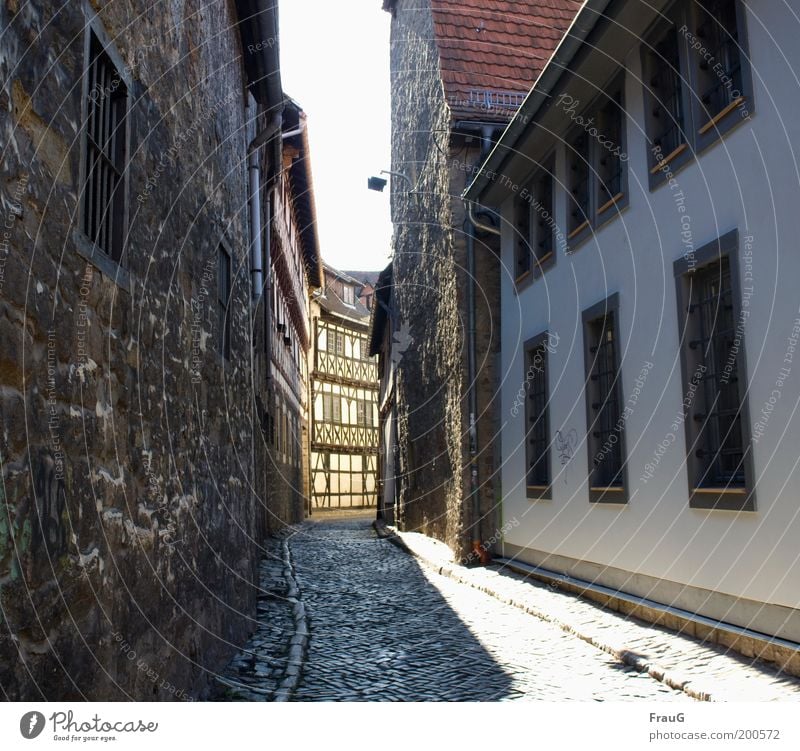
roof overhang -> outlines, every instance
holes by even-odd
[[[548,162],[553,150],[579,125],[573,124],[573,114],[580,114],[616,77],[625,66],[631,54],[638,54],[642,41],[671,0],[587,0],[564,39],[556,50],[518,112],[462,195],[465,199],[487,206],[499,206],[529,179],[532,173]],[[568,104],[576,107],[575,113],[568,115]],[[562,95],[572,97],[568,100],[561,100]]]
[[[303,248],[303,255],[308,277],[308,284],[312,289],[322,287],[324,279],[322,261],[319,242],[310,150],[306,117],[299,104],[290,98],[286,99],[283,127],[287,133],[294,133],[285,141],[292,144],[297,150],[298,157],[293,160],[289,172],[294,201],[294,206]]]
[[[464,192],[463,197],[474,202],[490,203],[500,192],[496,176],[504,174],[504,164],[517,153],[521,139],[532,127],[541,109],[550,102],[553,90],[571,64],[574,58],[613,0],[586,0],[517,112],[488,156],[475,177]]]
[[[374,356],[379,354],[383,340],[385,330],[388,320],[388,311],[390,307],[393,279],[393,267],[391,261],[380,274],[375,287],[375,297],[370,324],[369,355]]]
[[[282,107],[283,97],[280,70],[278,8],[277,0],[236,0],[239,32],[242,44],[243,63],[247,76],[249,89],[258,103],[267,109]]]

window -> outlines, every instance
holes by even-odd
[[[668,28],[659,30],[659,35],[651,44],[651,48],[645,45],[644,73],[647,90],[646,120],[651,142],[650,161],[652,173],[659,172],[663,163],[670,163],[687,147],[684,115],[685,107],[679,52],[678,32],[674,24],[670,24]]]
[[[515,224],[515,277],[517,281],[524,279],[530,273],[532,257],[530,242],[530,234],[531,226],[530,222],[531,212],[530,204],[519,194],[514,200]]]
[[[84,163],[85,177],[82,200],[81,230],[92,243],[117,262],[122,260],[125,238],[125,219],[127,200],[128,90],[110,56],[93,30],[90,30],[87,72],[87,90]]]
[[[357,402],[357,424],[361,426],[372,427],[373,425],[373,409],[372,404],[369,400],[359,399]]]
[[[745,11],[741,0],[678,0],[670,9],[666,20],[662,19],[647,36],[642,49],[645,95],[646,122],[651,170],[650,189],[664,182],[666,173],[677,169],[735,125],[751,116],[752,108],[752,82],[746,49]]]
[[[533,180],[532,191],[532,248],[539,270],[543,270],[542,265],[549,259],[554,257],[554,247],[553,242],[554,228],[553,195],[553,169],[552,164],[547,168],[543,169]]]
[[[323,421],[339,423],[341,422],[341,400],[340,396],[329,393],[325,393],[323,396]]]
[[[231,257],[223,245],[219,245],[217,256],[218,265],[217,270],[217,296],[219,351],[225,359],[230,359],[230,321],[231,317],[229,307],[231,292]]]
[[[627,205],[627,187],[625,115],[623,93],[624,75],[618,75],[582,115],[585,126],[576,128],[567,139],[567,238],[574,246],[590,235],[592,230],[614,216]],[[552,233],[548,242],[552,243]]]
[[[740,299],[737,263],[738,236],[735,231],[697,251],[693,259],[680,258],[675,264],[681,343],[681,359],[685,403],[689,404],[685,421],[690,501],[691,507],[736,510],[755,510],[755,504],[749,446],[745,434],[745,426],[750,424],[747,415],[744,351],[744,323],[738,305]]]
[[[624,503],[626,499],[624,461],[624,421],[621,408],[621,382],[619,366],[617,318],[618,314],[618,298],[616,294],[583,313],[585,345],[586,378],[587,440],[589,459],[589,480],[590,502]]]
[[[568,215],[568,240],[573,237],[589,226],[591,186],[589,143],[589,136],[581,130],[568,142],[568,187],[571,198]]]
[[[344,336],[342,332],[336,331],[329,331],[328,336],[329,341],[332,346],[330,348],[336,355],[341,356],[344,354]]]
[[[548,351],[549,335],[545,332],[526,343],[525,350],[526,369],[525,378],[525,387],[527,391],[525,404],[526,460],[526,476],[527,498],[532,499],[551,498],[550,442],[548,406]]]
[[[697,122],[702,133],[705,126],[712,127],[714,119],[743,102],[745,85],[743,80],[742,53],[740,45],[737,12],[738,3],[730,0],[710,0],[696,7],[695,18],[697,39],[705,49],[702,55],[695,56],[698,91],[703,122]],[[692,45],[690,55],[694,52],[697,45]]]
[[[348,285],[343,285],[343,302],[348,305],[354,305],[354,290],[352,286]]]
[[[555,259],[553,248],[554,221],[553,212],[553,167],[551,163],[535,173],[530,182],[528,188],[520,192],[515,203],[517,238],[515,264],[516,281],[520,282],[528,278],[532,271],[532,277],[540,275]]]
[[[623,197],[623,162],[621,156],[620,146],[623,140],[623,129],[624,125],[621,90],[616,90],[612,96],[599,111],[598,118],[598,127],[605,140],[604,144],[598,143],[597,167],[599,196],[597,198],[597,215],[602,214],[614,205],[616,201]]]

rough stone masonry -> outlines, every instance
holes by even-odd
[[[208,672],[222,664],[252,629],[250,616],[255,613],[256,501],[251,493],[253,428],[249,411],[249,290],[246,261],[245,98],[233,4],[179,0],[92,3],[130,76],[129,239],[119,275],[81,255],[75,239],[82,170],[82,119],[85,23],[84,3],[3,0],[0,4],[0,145],[3,166],[0,191],[0,686],[6,699],[187,699],[201,696]],[[217,247],[223,240],[231,253],[231,358],[224,362],[217,348]]]
[[[478,160],[479,138],[470,145],[454,141],[453,114],[445,98],[430,2],[392,2],[391,49],[392,169],[408,176],[413,192],[402,181],[395,182],[392,194],[392,219],[395,226],[393,274],[399,318],[414,340],[398,363],[397,389],[398,421],[399,524],[402,529],[422,531],[446,542],[461,557],[470,556],[470,539],[488,539],[496,532],[495,496],[499,489],[492,441],[497,431],[493,403],[497,389],[497,356],[499,344],[499,316],[493,305],[499,297],[499,261],[482,237],[476,243],[476,382],[478,400],[476,461],[479,481],[480,517],[475,528],[471,506],[470,425],[467,359],[468,312],[466,298],[469,281],[466,248],[465,213],[459,197],[468,175],[460,165]]]

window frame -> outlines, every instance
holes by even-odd
[[[615,292],[607,298],[582,311],[582,319],[585,373],[586,435],[589,503],[616,504],[626,504],[629,498],[628,465],[625,436],[626,421],[624,417],[623,401],[622,364],[620,348],[619,294]],[[596,437],[594,435],[596,422],[599,417],[593,417],[593,391],[596,357],[591,351],[591,328],[601,319],[606,320],[609,315],[613,316],[612,334],[614,345],[614,365],[616,374],[613,385],[617,408],[615,424],[621,423],[621,428],[618,432],[618,440],[620,455],[620,468],[616,476],[621,478],[622,484],[618,486],[598,486],[593,479],[597,470],[592,461],[602,447],[595,446]]]
[[[515,202],[515,212],[520,211],[521,204],[527,206],[525,219],[522,223],[526,230],[525,238],[517,237],[514,260],[515,268],[515,285],[519,291],[540,277],[557,262],[557,247],[556,242],[557,228],[555,210],[557,195],[556,191],[557,185],[555,177],[555,156],[552,152],[540,162],[535,170],[525,182],[526,187],[521,191]],[[550,251],[541,256],[536,250],[547,232],[546,228],[542,229],[542,215],[534,208],[534,203],[541,204],[541,184],[548,180],[550,193],[548,214],[552,223],[549,228],[550,238]],[[527,248],[529,262],[526,270],[522,273],[516,273],[520,252]],[[520,221],[515,213],[515,223],[518,233],[520,228]]]
[[[741,0],[731,0],[735,16],[741,80],[741,105],[727,105],[710,117],[701,101],[701,93],[697,85],[699,79],[701,63],[698,58],[692,59],[692,51],[687,48],[687,57],[689,61],[693,84],[692,111],[694,118],[695,151],[699,153],[719,140],[729,131],[751,116],[754,110],[753,101],[753,85],[750,61],[745,8]],[[698,31],[701,8],[697,3],[689,3],[687,17],[692,21],[693,27],[690,31],[694,34]],[[732,116],[738,112],[747,112],[746,116],[736,117]],[[742,103],[744,110],[739,110]]]
[[[661,16],[656,22],[643,36],[643,42],[640,48],[640,55],[642,70],[645,139],[647,151],[648,182],[651,190],[665,179],[665,165],[674,171],[682,166],[692,158],[691,125],[692,118],[690,93],[692,86],[691,78],[686,75],[688,68],[685,38],[681,36],[679,28],[683,21],[683,0],[676,0]],[[654,74],[652,58],[657,55],[656,48],[671,29],[675,32],[678,62],[677,78],[680,83],[680,100],[683,117],[679,132],[683,139],[667,154],[662,153],[657,161],[653,149],[653,128],[650,116],[658,100],[651,83]]]
[[[745,480],[743,486],[716,488],[699,484],[703,467],[696,454],[697,446],[703,435],[702,428],[695,428],[695,420],[687,414],[684,425],[689,502],[689,508],[712,510],[752,512],[757,510],[752,436],[749,407],[745,328],[736,354],[737,384],[739,403],[739,422],[742,433],[743,467]],[[738,327],[742,318],[742,295],[739,265],[739,229],[735,229],[696,250],[692,259],[682,256],[673,262],[676,288],[676,301],[683,395],[688,393],[692,376],[689,372],[688,338],[688,305],[692,304],[689,284],[695,271],[706,269],[726,257],[729,267],[734,325]],[[699,403],[696,396],[689,411]]]
[[[548,480],[546,485],[530,484],[530,475],[532,462],[531,435],[533,431],[532,416],[529,411],[529,406],[532,400],[532,388],[525,388],[525,403],[523,411],[525,422],[524,438],[525,442],[525,477],[526,499],[531,500],[552,500],[553,469],[552,460],[552,439],[550,433],[550,424],[549,411],[550,403],[549,354],[550,331],[546,330],[525,341],[523,349],[524,365],[524,382],[528,384],[528,373],[531,366],[529,357],[537,350],[543,347],[546,354],[543,377],[544,381],[544,407],[535,420],[534,425],[543,417],[546,444],[544,452],[536,463],[544,456]]]
[[[133,279],[129,266],[127,255],[129,240],[130,212],[130,169],[132,133],[131,121],[132,105],[135,96],[133,80],[129,70],[96,13],[88,3],[83,2],[85,20],[81,77],[81,112],[79,187],[75,218],[71,234],[77,253],[91,263],[104,275],[115,282],[119,287],[131,293]],[[122,185],[121,212],[119,232],[121,239],[118,259],[94,242],[84,230],[84,217],[86,209],[88,173],[89,145],[88,141],[90,80],[92,56],[92,39],[93,35],[114,67],[114,73],[125,87],[124,134],[122,167],[120,181]]]
[[[599,202],[602,185],[600,159],[608,150],[597,138],[590,135],[585,127],[577,125],[568,130],[565,140],[565,174],[563,195],[566,201],[565,222],[567,253],[572,253],[599,229],[618,216],[628,207],[630,198],[629,177],[628,139],[627,135],[628,115],[626,108],[626,91],[627,71],[623,68],[615,72],[581,112],[584,123],[594,120],[616,101],[620,115],[619,136],[620,189],[617,195]],[[588,196],[588,209],[583,222],[571,227],[570,218],[574,209],[574,199],[572,193],[572,184],[569,178],[574,151],[573,145],[579,137],[585,137],[587,142]],[[601,128],[597,128],[599,135],[604,135]]]
[[[698,0],[675,0],[642,36],[643,42],[640,47],[645,114],[645,145],[647,150],[648,180],[650,192],[657,189],[679,170],[694,160],[701,153],[721,140],[730,131],[751,118],[755,111],[754,93],[747,32],[746,13],[742,0],[732,0],[735,12],[742,84],[742,106],[727,107],[709,119],[702,103],[699,82],[701,65],[700,50],[691,50],[689,35],[680,32],[685,27],[691,36],[696,36],[701,10]],[[650,86],[649,57],[654,51],[655,44],[672,24],[675,28],[678,45],[679,76],[682,82],[682,103],[684,114],[683,133],[686,145],[667,154],[661,154],[661,159],[656,163],[653,152],[653,135],[647,114],[653,110],[654,94]],[[740,117],[732,116],[738,112]]]
[[[355,289],[351,284],[342,283],[342,301],[344,305],[351,307],[355,307],[355,301],[356,297],[355,293]],[[351,298],[348,300],[347,298]]]

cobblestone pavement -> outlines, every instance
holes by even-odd
[[[484,593],[425,568],[391,542],[377,538],[368,518],[310,521],[297,528],[289,540],[295,578],[308,620],[310,639],[301,667],[301,679],[293,694],[293,700],[317,701],[322,700],[353,701],[441,700],[454,701],[527,699],[691,701],[687,696],[629,667],[553,625]],[[226,698],[251,700],[275,698],[280,678],[275,669],[280,664],[297,669],[288,658],[287,636],[292,609],[278,599],[262,601],[263,628],[227,672],[233,688]],[[264,565],[265,576],[280,567]]]
[[[782,671],[778,665],[754,658],[747,658],[721,645],[705,642],[694,636],[646,623],[588,601],[505,568],[496,566],[468,568],[452,563],[452,551],[442,543],[419,533],[398,533],[402,543],[429,568],[446,575],[460,584],[476,588],[529,614],[543,618],[569,633],[629,663],[696,698],[704,698],[713,701],[797,701],[800,697],[800,680]]]
[[[260,566],[260,592],[258,596],[257,614],[259,626],[247,645],[231,662],[212,694],[212,700],[235,700],[268,701],[274,698],[286,671],[290,645],[294,630],[294,622],[291,603],[287,599],[288,582],[286,581],[281,553],[282,541],[279,537],[267,540],[265,557]]]

